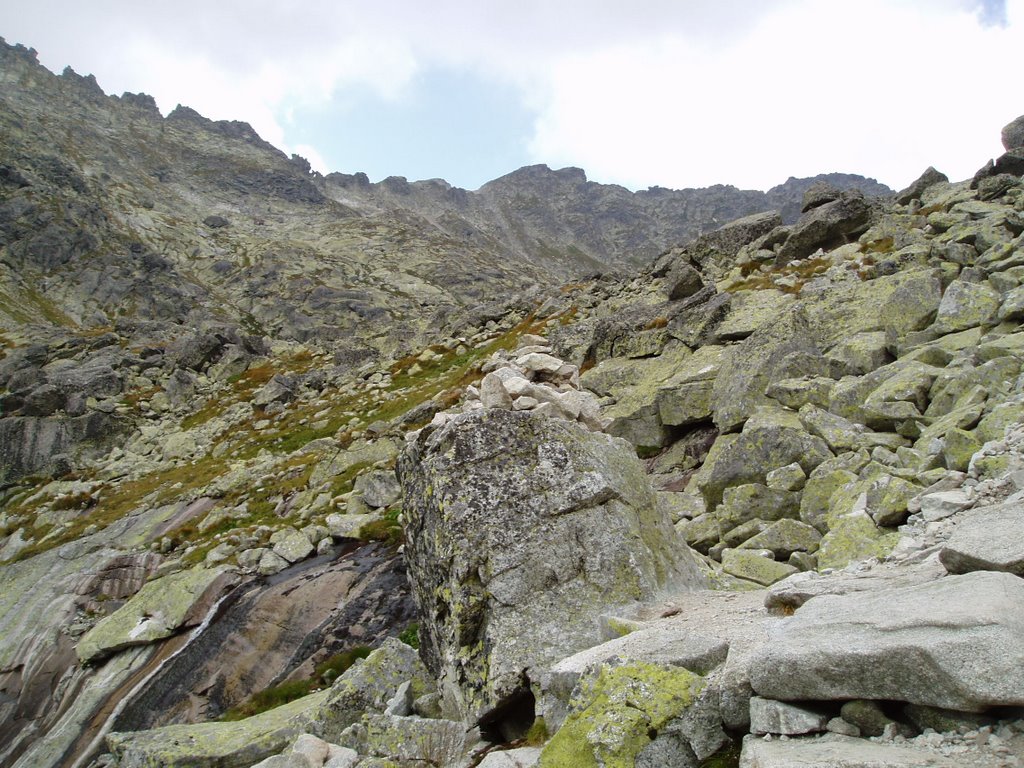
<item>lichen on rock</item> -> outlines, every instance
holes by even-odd
[[[423,654],[430,670],[438,676],[447,712],[474,721],[527,694],[537,669],[601,640],[597,616],[653,596],[663,587],[694,588],[704,583],[690,552],[659,505],[642,466],[627,442],[602,433],[591,433],[582,425],[523,412],[493,410],[460,415],[438,430],[421,434],[400,459],[399,471],[405,493],[406,551],[414,592],[423,617]]]

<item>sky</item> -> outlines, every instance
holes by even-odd
[[[107,93],[142,92],[152,95],[165,115],[180,102],[213,119],[244,120],[282,151],[304,155],[318,172],[366,172],[374,182],[392,174],[415,179],[442,178],[468,190],[529,163],[583,167],[591,180],[639,189],[701,187],[719,183],[764,190],[788,179],[828,172],[859,173],[900,189],[931,164],[956,180],[970,177],[988,158],[1000,155],[999,129],[1024,111],[1020,82],[1024,44],[1024,0],[632,0],[194,0],[154,3],[118,0],[5,0],[0,6],[0,37],[37,49],[40,62],[57,73],[68,65],[80,74],[93,74]]]

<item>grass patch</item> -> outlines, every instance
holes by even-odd
[[[238,721],[283,705],[330,685],[359,659],[366,658],[373,650],[367,646],[358,646],[330,657],[316,667],[312,679],[288,681],[268,688],[255,694],[246,701],[226,711],[221,717],[221,721]]]
[[[315,682],[311,680],[299,680],[297,681],[288,681],[279,685],[268,688],[255,694],[247,701],[226,711],[221,717],[221,721],[238,721],[283,705],[307,695],[315,690]]]
[[[394,546],[398,546],[404,542],[404,531],[398,520],[402,510],[396,507],[387,511],[381,519],[367,523],[361,527],[358,533],[358,538],[367,541],[375,541]]]
[[[57,529],[34,528],[30,534],[35,541],[20,552],[15,560],[23,560],[79,538],[91,526],[103,529],[143,506],[159,506],[184,496],[192,489],[203,487],[227,469],[223,460],[208,457],[195,464],[187,464],[151,474],[137,480],[122,482],[115,486],[105,486],[92,494],[94,504],[67,525]]]
[[[325,685],[329,685],[358,661],[369,656],[372,650],[369,646],[360,645],[334,655],[315,667],[313,680],[321,682]]]

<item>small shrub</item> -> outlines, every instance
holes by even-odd
[[[413,648],[418,650],[420,646],[419,631],[419,623],[412,623],[398,635],[398,639]]]
[[[86,509],[94,503],[94,500],[90,493],[84,491],[77,493],[64,495],[57,498],[52,504],[53,510],[79,510]]]

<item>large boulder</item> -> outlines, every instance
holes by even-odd
[[[405,494],[406,555],[413,591],[422,616],[422,655],[438,679],[447,714],[475,721],[528,696],[530,682],[555,661],[601,641],[597,616],[652,596],[664,587],[696,587],[704,582],[690,553],[659,506],[641,463],[628,443],[603,433],[593,433],[578,424],[524,412],[494,410],[462,414],[435,431],[425,430],[399,459],[399,474]]]
[[[977,572],[913,586],[844,595],[825,595],[810,599],[790,618],[781,622],[751,660],[751,684],[759,695],[784,701],[869,699],[899,701],[963,711],[980,711],[992,706],[1024,706],[1024,650],[1020,642],[1024,626],[1024,580],[1007,573]]]
[[[848,241],[868,229],[872,220],[873,209],[859,190],[845,190],[835,199],[813,208],[803,215],[794,227],[792,232],[778,252],[778,261],[782,264],[809,256],[819,248],[831,248]]]
[[[1019,148],[1024,147],[1024,114],[1002,127],[1001,138],[1003,146],[1007,151]]]
[[[716,426],[723,432],[735,431],[761,405],[768,404],[769,400],[765,393],[770,384],[781,379],[824,373],[828,366],[817,347],[805,317],[801,311],[789,311],[772,323],[764,325],[730,351],[721,367],[712,389],[711,400]]]
[[[769,472],[797,461],[807,475],[825,460],[833,457],[825,441],[801,430],[785,426],[766,426],[753,428],[749,426],[738,436],[727,435],[719,438],[696,477],[697,485],[707,504],[709,511],[721,504],[725,488],[751,483],[764,483]]]
[[[965,573],[973,571],[1005,571],[1024,577],[1024,516],[1018,503],[1006,503],[999,505],[980,507],[961,513],[953,533],[940,552],[939,559],[951,573]]]
[[[924,328],[932,322],[942,298],[942,284],[939,270],[922,269],[881,276],[872,280],[835,283],[828,290],[801,296],[801,304],[822,348],[826,349],[859,333],[892,330],[899,337]]]
[[[685,252],[699,268],[703,274],[717,280],[732,268],[737,254],[743,246],[768,233],[783,223],[779,212],[770,211],[750,215],[728,223],[717,230],[703,235],[685,248]]]

